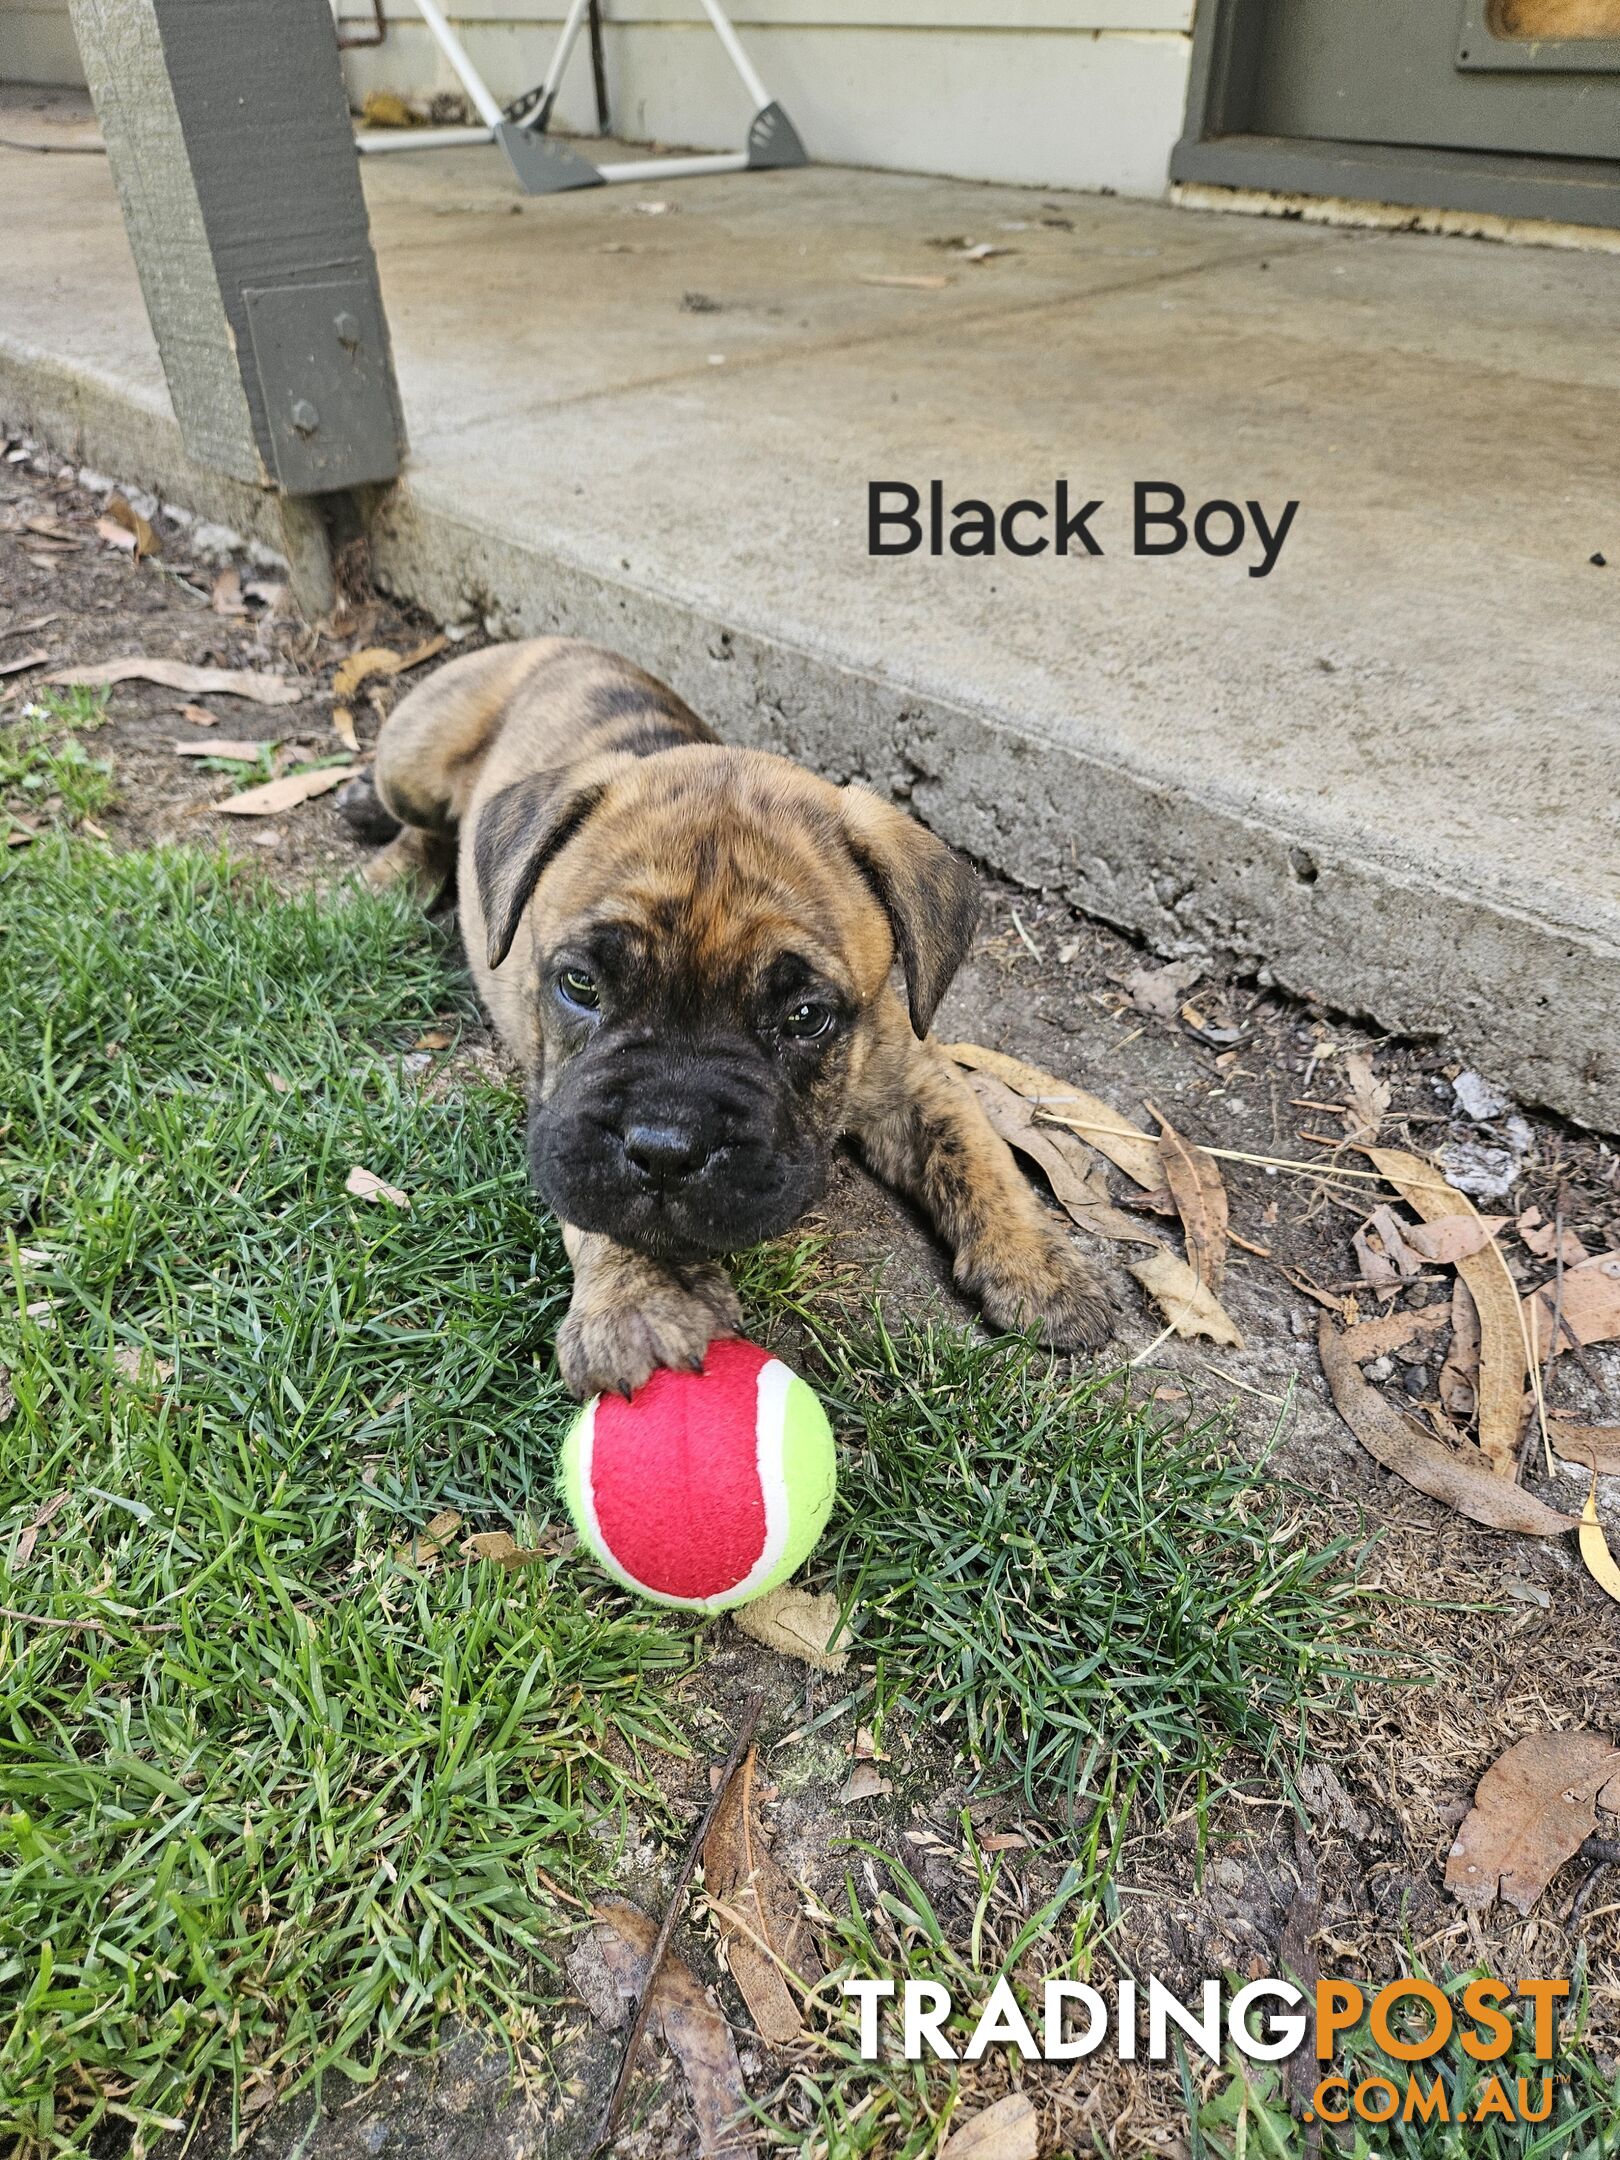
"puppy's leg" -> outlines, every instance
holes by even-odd
[[[1046,1212],[971,1092],[932,1041],[918,1042],[895,1009],[901,1026],[885,1028],[880,1046],[862,1079],[852,1133],[873,1172],[919,1201],[954,1254],[954,1280],[998,1328],[1037,1330],[1041,1340],[1058,1349],[1096,1348],[1111,1335],[1117,1311],[1111,1288]]]
[[[406,826],[366,861],[361,872],[364,881],[380,890],[406,881],[418,887],[424,903],[431,905],[456,873],[456,851],[454,841],[416,827]]]
[[[616,1244],[603,1234],[584,1232],[564,1223],[563,1236],[575,1273],[574,1294],[557,1338],[557,1357],[566,1385],[581,1400],[601,1391],[628,1396],[659,1366],[697,1370],[713,1337],[741,1329],[741,1308],[725,1271],[713,1261],[675,1268]]]

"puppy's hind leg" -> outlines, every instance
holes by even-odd
[[[454,841],[416,827],[406,826],[366,862],[361,874],[365,882],[380,891],[405,882],[417,887],[428,910],[455,878],[456,852]]]
[[[418,887],[428,905],[439,896],[455,873],[455,847],[452,839],[416,826],[404,825],[385,806],[369,773],[363,773],[346,783],[335,797],[335,805],[358,840],[377,849],[359,872],[364,882],[380,890],[406,881]]]
[[[525,665],[532,665],[533,647],[501,646],[461,657],[446,664],[405,696],[383,724],[370,771],[356,776],[337,793],[336,806],[360,841],[382,849],[364,869],[365,881],[379,888],[410,880],[432,898],[451,882],[455,871],[455,833],[490,740],[499,728],[505,701]]]

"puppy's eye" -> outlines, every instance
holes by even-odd
[[[826,1035],[833,1026],[835,1016],[830,1007],[815,1001],[805,1001],[789,1010],[782,1022],[783,1032],[791,1038],[801,1041],[813,1040]]]
[[[558,990],[566,1002],[582,1010],[593,1011],[599,1007],[599,995],[594,978],[585,970],[568,966],[560,972],[557,981]]]

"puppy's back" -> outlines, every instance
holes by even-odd
[[[693,742],[713,743],[714,734],[672,691],[619,655],[581,640],[543,638],[494,646],[453,660],[405,697],[386,722],[377,746],[374,778],[388,811],[404,823],[444,835],[456,831],[480,778],[496,785],[532,772],[560,770],[606,752],[643,756]]]

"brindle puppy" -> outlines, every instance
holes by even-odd
[[[533,1182],[559,1216],[577,1280],[557,1351],[571,1390],[631,1392],[658,1365],[697,1365],[712,1335],[738,1327],[737,1299],[719,1260],[788,1228],[823,1191],[835,1142],[851,1137],[874,1172],[920,1201],[955,1254],[955,1280],[999,1327],[1033,1327],[1058,1348],[1094,1347],[1108,1336],[1114,1308],[1109,1289],[1050,1219],[927,1030],[970,941],[979,903],[970,870],[919,824],[859,786],[835,787],[778,756],[724,747],[673,693],[613,654],[575,641],[541,638],[455,659],[399,704],[378,742],[374,779],[385,810],[405,828],[371,867],[379,883],[406,872],[443,880],[459,854],[459,912],[473,975],[496,1026],[527,1079]],[[889,986],[898,959],[907,1003]]]

